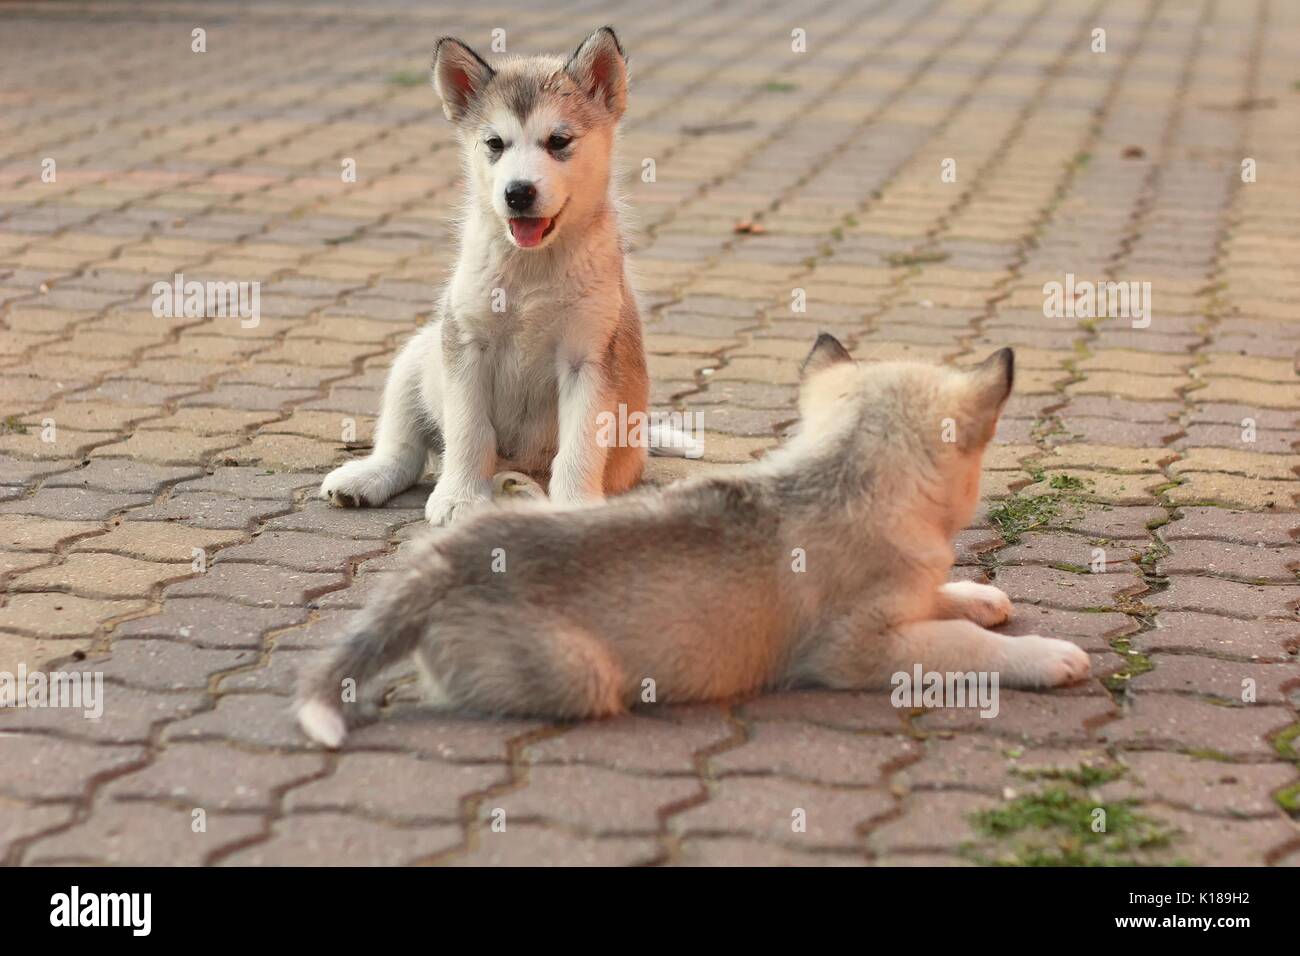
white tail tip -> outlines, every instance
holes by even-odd
[[[305,702],[298,708],[297,717],[300,726],[306,735],[314,741],[330,749],[337,749],[342,743],[346,735],[346,724],[341,713],[327,702],[316,697]]]

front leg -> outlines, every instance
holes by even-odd
[[[443,340],[444,358],[443,421],[444,445],[442,470],[434,490],[426,503],[425,516],[432,525],[445,525],[472,508],[491,499],[491,479],[496,462],[497,439],[490,415],[490,385],[485,366],[487,357],[474,341],[461,341],[458,331],[449,327]]]
[[[548,497],[553,501],[567,504],[603,501],[604,472],[610,449],[597,439],[598,415],[603,411],[617,412],[606,408],[607,382],[603,366],[591,358],[568,358],[562,353],[557,361],[558,407],[558,451],[552,463]]]
[[[941,619],[965,619],[984,627],[998,626],[1008,620],[1012,612],[1012,603],[1006,594],[995,586],[966,581],[946,583],[938,589],[934,617]]]
[[[882,633],[860,632],[857,620],[844,620],[826,646],[813,656],[800,676],[835,689],[862,689],[888,686],[898,673],[912,674],[918,665],[923,671],[942,673],[997,672],[1003,686],[1030,689],[1065,685],[1087,677],[1090,667],[1090,656],[1072,642],[1035,635],[1010,637],[987,630],[969,620],[928,620],[902,625]]]

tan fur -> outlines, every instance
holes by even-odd
[[[1005,620],[1011,604],[996,587],[947,581],[953,561],[952,538],[970,519],[977,504],[981,458],[1012,385],[1013,356],[1005,349],[972,371],[909,363],[858,364],[829,336],[821,337],[806,364],[799,433],[764,460],[652,493],[631,494],[599,506],[549,510],[529,506],[488,514],[417,544],[408,567],[359,616],[348,639],[303,686],[302,722],[309,735],[330,744],[335,723],[321,720],[322,708],[337,715],[339,683],[350,676],[361,683],[416,651],[452,706],[483,712],[571,718],[601,716],[643,701],[650,687],[656,702],[703,700],[792,685],[882,688],[900,670],[997,671],[1003,686],[1050,687],[1087,675],[1089,657],[1069,642],[1035,636],[1008,637],[984,630]]]

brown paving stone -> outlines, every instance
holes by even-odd
[[[18,841],[31,839],[44,832],[60,829],[71,822],[76,808],[71,804],[26,804],[0,797],[0,860],[12,852]]]
[[[658,810],[696,797],[702,789],[698,779],[636,775],[583,764],[564,766],[534,766],[528,772],[527,786],[522,789],[489,797],[479,808],[480,819],[490,822],[494,810],[504,810],[507,828],[514,821],[528,822],[543,821],[558,822],[591,834],[626,833],[653,833],[658,831]]]
[[[1227,707],[1189,696],[1158,693],[1145,693],[1138,696],[1132,710],[1122,718],[1099,728],[1100,737],[1125,749],[1178,749],[1189,753],[1209,751],[1235,757],[1261,757],[1274,755],[1269,736],[1295,720],[1286,708],[1261,704]]]
[[[1154,669],[1133,677],[1130,685],[1135,691],[1187,693],[1207,696],[1242,704],[1248,691],[1259,704],[1286,704],[1284,685],[1300,681],[1300,668],[1291,663],[1248,663],[1213,660],[1182,655],[1160,654],[1153,657]]]
[[[260,606],[301,606],[308,603],[312,597],[341,586],[346,580],[341,574],[316,573],[284,568],[262,568],[256,565],[231,563],[219,563],[203,574],[168,587],[166,597],[219,597],[239,603]]]
[[[346,745],[348,751],[389,750],[429,756],[445,762],[504,762],[508,756],[508,746],[511,741],[536,732],[545,725],[538,721],[496,719],[444,714],[417,707],[396,709],[381,720],[356,727],[350,731]]]
[[[1144,653],[1166,651],[1206,654],[1241,659],[1261,658],[1268,660],[1280,660],[1300,646],[1300,622],[1281,620],[1237,620],[1204,613],[1161,610],[1158,616],[1156,629],[1133,635],[1133,647]]]
[[[1179,505],[1212,505],[1258,509],[1295,510],[1296,480],[1268,480],[1228,474],[1192,473],[1183,476],[1180,485],[1165,490],[1164,495],[1171,503]]]
[[[318,487],[321,480],[319,475],[286,472],[254,467],[218,467],[206,476],[179,484],[176,488],[177,493],[213,492],[251,499],[290,500],[296,491]]]
[[[87,718],[81,710],[62,708],[22,708],[9,711],[8,716],[0,715],[5,731],[22,731],[115,744],[142,744],[148,742],[156,725],[184,717],[208,705],[206,696],[197,692],[157,693],[104,684],[103,716]]]
[[[1152,807],[1147,811],[1150,816],[1180,831],[1184,836],[1176,845],[1179,857],[1194,865],[1225,867],[1234,866],[1260,865],[1265,848],[1279,847],[1289,840],[1295,840],[1295,825],[1278,818],[1239,820],[1215,816],[1188,813],[1161,807]]]
[[[206,690],[213,676],[229,669],[252,664],[257,656],[248,649],[219,650],[202,648],[180,642],[164,640],[122,640],[114,642],[110,657],[92,661],[88,666],[104,674],[105,680],[130,686],[162,691],[185,690]]]
[[[1091,739],[1089,728],[1103,722],[1116,712],[1116,707],[1096,684],[1081,685],[1087,694],[1071,694],[1061,690],[1036,692],[999,688],[997,715],[981,717],[981,710],[975,707],[926,709],[915,717],[914,725],[925,733],[968,732],[984,732],[1031,743],[1057,745],[1083,742]]]
[[[847,732],[783,721],[779,722],[760,722],[751,728],[748,740],[711,757],[710,765],[715,775],[776,773],[783,776],[815,781],[822,784],[867,786],[881,783],[889,768],[916,755],[917,747],[906,739]]]
[[[1297,601],[1297,595],[1292,587],[1247,584],[1212,578],[1177,575],[1170,578],[1167,589],[1158,593],[1143,595],[1140,600],[1153,607],[1212,613],[1240,619],[1265,618],[1295,619],[1295,614],[1291,607]]]
[[[463,838],[460,826],[449,824],[439,826],[400,827],[370,821],[353,815],[337,813],[315,813],[288,817],[272,824],[270,839],[241,849],[221,861],[236,866],[398,866],[457,847]]]
[[[263,694],[223,694],[212,709],[170,724],[164,731],[164,739],[168,742],[224,740],[253,747],[307,749],[309,742],[300,732],[294,720],[290,705],[284,698]]]
[[[105,534],[85,538],[72,545],[69,550],[76,552],[113,552],[147,561],[164,562],[193,562],[196,548],[206,553],[247,537],[242,532],[191,528],[175,524],[128,521],[114,527]]]
[[[98,521],[68,521],[24,515],[0,515],[0,540],[7,542],[9,547],[19,549],[50,550],[63,541],[95,531],[102,527]]]
[[[400,499],[395,499],[381,508],[340,509],[332,507],[320,500],[309,500],[299,511],[270,519],[265,526],[267,531],[308,531],[338,537],[379,539],[388,537],[401,528],[408,526],[424,527],[423,500],[419,508],[398,507],[395,503]],[[427,497],[427,491],[422,491],[420,497]]]
[[[217,530],[249,530],[258,523],[289,511],[292,506],[288,500],[260,499],[245,499],[209,492],[174,494],[158,504],[133,510],[125,516],[129,521],[152,522],[175,522],[194,527]]]
[[[112,781],[103,791],[103,799],[122,802],[145,800],[201,808],[207,811],[268,811],[273,805],[275,791],[318,775],[325,769],[325,759],[318,755],[257,754],[214,743],[203,744],[173,744],[156,755],[147,767]]]
[[[1076,771],[1083,765],[1100,767],[1112,763],[1102,747],[1061,748],[1034,746],[980,734],[960,734],[952,737],[930,737],[922,744],[922,758],[902,768],[892,779],[893,786],[919,790],[968,790],[1002,794],[1008,789],[1018,792],[1028,788],[1035,775],[1047,770]]]
[[[187,432],[169,431],[138,431],[123,441],[98,446],[93,453],[96,457],[129,458],[146,462],[182,465],[206,460],[224,450],[236,448],[243,441],[242,436],[233,433],[222,435],[195,435]]]
[[[1098,791],[1105,800],[1127,799],[1154,800],[1190,811],[1246,817],[1268,817],[1276,814],[1277,806],[1269,797],[1269,793],[1295,781],[1294,769],[1286,764],[1239,764],[1178,754],[1154,752],[1132,752],[1124,754],[1124,762],[1129,769],[1125,776],[1099,787]]]
[[[144,748],[129,746],[103,746],[33,734],[14,733],[4,736],[6,771],[4,779],[0,781],[0,793],[7,797],[25,800],[80,800],[87,794],[96,778],[118,772],[147,761]]]
[[[290,607],[253,607],[210,598],[172,598],[167,601],[162,613],[133,619],[118,626],[114,633],[116,638],[129,639],[161,638],[186,642],[202,647],[229,648],[257,648],[265,632],[305,621],[309,613],[305,609]]]
[[[318,469],[323,471],[338,463],[344,446],[338,441],[324,441],[292,435],[263,434],[257,436],[246,444],[228,453],[225,457],[231,464],[246,465],[255,465],[274,470],[292,470],[296,471]]]
[[[1160,535],[1167,542],[1189,539],[1204,538],[1254,545],[1261,544],[1267,547],[1296,544],[1296,530],[1300,528],[1300,517],[1284,514],[1253,513],[1222,508],[1184,507],[1179,509],[1180,518],[1161,529]]]
[[[672,861],[673,865],[718,867],[773,866],[807,867],[822,866],[860,866],[866,863],[865,851],[855,849],[844,852],[837,849],[822,849],[809,852],[774,843],[769,843],[743,838],[693,838],[682,841],[679,858]]]
[[[523,752],[525,760],[539,764],[590,763],[615,769],[653,773],[694,773],[695,753],[727,740],[736,732],[719,708],[708,704],[696,707],[674,708],[643,708],[647,712],[576,725],[559,736],[549,737],[527,746]]]
[[[325,572],[342,570],[352,561],[369,554],[380,553],[386,544],[378,540],[355,540],[329,537],[300,532],[265,530],[248,543],[224,549],[217,559],[222,563],[242,563],[283,567],[307,571]]]
[[[116,513],[132,507],[148,503],[151,496],[136,494],[117,494],[82,488],[53,488],[41,490],[31,497],[0,503],[0,514],[36,515],[66,521],[104,521]]]
[[[147,598],[154,589],[167,582],[178,580],[195,573],[189,564],[166,564],[139,560],[108,553],[74,553],[66,557],[61,563],[24,572],[11,581],[12,588],[24,591],[59,590],[85,597],[118,599]]]
[[[672,817],[669,824],[673,831],[688,837],[708,835],[743,834],[789,845],[811,849],[828,846],[849,848],[861,845],[860,826],[889,812],[894,806],[893,798],[880,789],[830,789],[774,777],[730,777],[710,784],[709,800]],[[806,827],[802,832],[796,830],[797,825]]]
[[[9,596],[0,612],[0,629],[60,638],[68,638],[91,635],[106,622],[144,609],[147,605],[142,601],[92,599],[64,593],[17,593]]]
[[[1015,601],[1076,610],[1111,607],[1122,592],[1140,585],[1141,581],[1136,575],[1079,573],[1048,567],[1024,566],[999,567],[994,583]]]
[[[329,776],[294,789],[285,799],[287,812],[342,810],[399,822],[455,822],[461,818],[461,799],[489,788],[510,782],[509,770],[503,765],[452,764],[423,759],[406,753],[352,753],[341,756]],[[375,781],[383,781],[383,786],[375,786]]]
[[[906,715],[892,704],[889,693],[885,691],[850,693],[819,690],[799,690],[764,695],[741,706],[738,713],[746,720],[794,720],[827,727],[853,731],[872,731],[895,734],[906,729]]]
[[[1101,539],[1058,533],[1054,534],[1025,534],[1017,544],[1006,547],[996,554],[998,564],[1057,565],[1086,569],[1090,573],[1134,573],[1136,560],[1143,552],[1137,542],[1102,543]]]
[[[37,865],[97,863],[115,865],[155,866],[199,865],[223,846],[248,840],[261,832],[265,824],[260,816],[244,814],[207,813],[206,832],[195,832],[193,812],[156,804],[111,802],[97,807],[92,818],[71,828],[37,841],[27,850],[25,863]]]
[[[487,829],[479,834],[476,846],[467,853],[450,859],[448,864],[458,866],[635,866],[656,862],[664,853],[656,841],[647,838],[589,837],[550,827],[507,824],[505,830],[497,832]]]
[[[997,807],[1000,801],[982,795],[953,792],[949,793],[914,793],[904,798],[901,815],[872,829],[867,838],[868,845],[873,852],[881,855],[920,850],[939,850],[954,851],[966,844],[979,844],[980,838],[969,822],[970,815]]]
[[[154,465],[122,459],[98,459],[88,463],[85,467],[59,474],[45,480],[43,488],[88,488],[124,494],[155,494],[165,485],[202,474],[202,469],[194,466],[171,467]]]
[[[1247,546],[1208,540],[1187,540],[1174,543],[1172,554],[1157,563],[1158,574],[1201,574],[1226,577],[1254,583],[1297,583],[1297,575],[1290,567],[1300,564],[1300,549],[1295,546],[1267,548],[1261,545]]]

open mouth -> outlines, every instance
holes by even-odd
[[[558,214],[553,217],[513,217],[508,220],[512,238],[517,245],[523,248],[536,247],[553,231]]]

